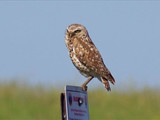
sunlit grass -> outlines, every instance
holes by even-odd
[[[0,119],[17,119],[21,120],[28,119],[26,120],[33,119],[43,119],[47,120],[54,119],[60,120],[59,93],[53,89],[47,90],[40,86],[33,87],[22,85],[17,85],[16,83],[12,83],[10,84],[0,85]]]
[[[35,120],[35,119],[42,120],[61,120],[60,113],[60,101],[59,96],[62,91],[54,89],[56,88],[51,88],[47,89],[42,86],[38,85],[37,86],[33,86],[26,84],[18,84],[15,82],[3,83],[3,81],[0,85],[0,120],[28,120],[30,119]],[[137,120],[141,119],[148,120],[156,120],[160,119],[160,92],[152,89],[147,88],[140,91],[121,92],[113,91],[108,93],[104,90],[93,90],[88,92],[89,106],[90,116],[90,120]]]
[[[147,90],[143,90],[138,92],[134,91],[134,92],[131,91],[127,93],[123,93],[115,92],[109,93],[109,94],[104,91],[95,91],[89,94],[90,109],[91,117],[90,115],[91,120],[99,120],[97,119],[104,120],[108,120],[106,119],[113,120],[121,120],[119,119],[126,120],[132,120],[130,119],[137,120],[142,119],[146,120],[150,120],[152,119],[156,120],[160,119],[160,95],[153,90],[149,89]]]

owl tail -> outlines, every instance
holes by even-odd
[[[102,77],[100,78],[105,87],[108,91],[112,91],[111,90],[108,80],[113,84],[115,83],[115,81],[112,75],[110,74],[106,75],[108,76]]]

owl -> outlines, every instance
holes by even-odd
[[[109,91],[111,91],[111,89],[109,83],[110,81],[113,85],[115,82],[115,81],[111,73],[105,65],[101,56],[98,50],[94,44],[89,36],[87,29],[82,25],[78,24],[72,24],[68,26],[66,30],[65,41],[67,47],[69,52],[69,55],[74,65],[79,71],[82,75],[88,78],[82,85],[82,90],[87,90],[87,85],[93,78],[97,78],[104,84],[105,88]]]

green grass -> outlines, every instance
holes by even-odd
[[[61,120],[60,113],[60,102],[59,98],[62,91],[52,88],[48,89],[48,90],[41,86],[32,86],[24,84],[18,84],[15,82],[11,83],[0,83],[0,120]],[[160,92],[156,92],[155,90],[149,88],[140,91],[136,91],[124,92],[119,92],[113,91],[108,93],[104,90],[89,90],[88,95],[89,102],[90,120],[160,120]]]
[[[121,93],[115,92],[107,94],[105,91],[101,91],[93,92],[93,95],[99,97],[94,98],[91,93],[89,94],[90,108],[90,116],[91,120],[159,120],[160,118],[160,95],[152,90],[142,90],[144,91],[136,92],[137,91],[126,93]]]

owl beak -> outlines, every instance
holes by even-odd
[[[71,33],[70,32],[69,36],[72,37],[75,35]]]
[[[70,38],[74,36],[74,34],[72,33],[68,33],[68,35]]]

